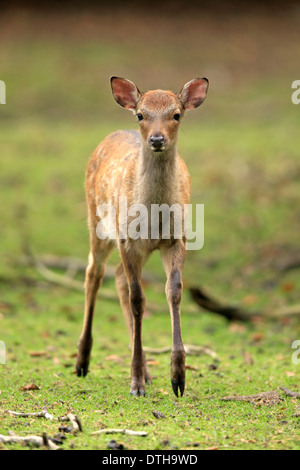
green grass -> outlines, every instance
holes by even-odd
[[[94,347],[90,373],[84,380],[74,375],[74,355],[81,322],[82,295],[66,293],[62,288],[50,288],[42,283],[29,291],[27,287],[19,286],[14,293],[7,297],[6,312],[1,320],[2,332],[7,348],[7,365],[2,365],[1,389],[1,433],[7,434],[10,429],[21,435],[25,433],[39,434],[45,430],[50,437],[57,433],[59,424],[46,421],[42,418],[20,418],[5,414],[6,409],[27,412],[40,411],[45,405],[56,418],[72,411],[80,417],[83,425],[83,432],[75,437],[68,435],[63,448],[88,449],[105,449],[109,440],[114,438],[128,449],[187,449],[217,447],[221,449],[299,449],[299,419],[292,416],[299,407],[292,398],[285,398],[284,402],[272,407],[258,407],[248,403],[222,402],[219,398],[232,394],[252,394],[285,386],[293,388],[297,382],[298,366],[291,363],[291,349],[289,339],[295,337],[291,326],[264,323],[235,331],[224,320],[205,313],[183,313],[183,337],[187,343],[208,345],[219,353],[218,362],[207,356],[188,356],[187,385],[184,397],[177,399],[173,396],[169,378],[169,354],[149,355],[155,362],[149,367],[154,378],[152,386],[148,387],[146,398],[132,398],[129,393],[130,355],[125,324],[118,306],[111,302],[99,301],[94,330]],[[153,348],[170,344],[170,328],[168,315],[155,313],[144,318],[144,344]],[[92,432],[103,428],[124,428],[147,431],[148,436],[143,438],[120,435],[92,436]],[[21,387],[32,382],[40,389],[26,393]],[[253,365],[247,365],[244,360],[245,351],[255,360]],[[160,411],[165,415],[165,419],[156,419],[152,411]],[[33,358],[30,354],[35,351],[43,352],[44,356]],[[156,298],[151,289],[147,289],[148,299]],[[186,295],[182,307],[191,306]],[[217,368],[210,368],[213,363]]]
[[[239,29],[241,49],[237,48],[214,27],[201,33],[211,41],[205,51],[186,49],[193,39],[201,37],[197,28],[162,44],[145,41],[137,44],[126,29],[118,34],[129,34],[122,42],[106,36],[80,39],[80,30],[64,40],[48,32],[38,41],[30,34],[3,37],[0,51],[1,77],[7,84],[7,104],[0,107],[0,240],[0,338],[7,347],[7,364],[0,366],[0,434],[57,434],[59,423],[37,418],[19,418],[7,414],[7,410],[34,412],[46,407],[56,418],[72,411],[81,418],[84,432],[74,436],[67,434],[63,449],[106,449],[109,441],[114,438],[128,449],[300,449],[299,418],[293,416],[299,409],[299,400],[285,397],[282,403],[269,407],[240,402],[223,402],[220,397],[234,394],[247,395],[284,386],[296,390],[299,386],[299,365],[292,363],[292,342],[300,338],[299,318],[255,322],[249,325],[230,324],[216,315],[202,311],[192,304],[188,291],[191,285],[204,287],[212,296],[257,312],[267,312],[299,302],[299,271],[280,273],[274,267],[274,261],[299,252],[299,140],[300,108],[290,103],[290,84],[297,76],[293,59],[297,45],[291,27],[281,39],[287,47],[277,49],[283,67],[275,75],[276,57],[266,51],[277,37],[277,29],[260,29],[266,45],[253,58],[251,45]],[[22,266],[22,257],[27,246],[37,255],[50,253],[61,256],[88,258],[88,240],[84,186],[84,175],[89,155],[105,135],[119,128],[137,127],[134,117],[117,107],[110,93],[108,79],[111,74],[124,75],[145,87],[162,86],[179,87],[206,68],[219,79],[212,62],[219,63],[229,74],[229,86],[213,80],[206,103],[199,110],[189,113],[183,122],[179,142],[180,151],[187,163],[192,178],[192,202],[205,204],[205,246],[200,252],[188,252],[184,273],[184,293],[182,305],[182,330],[185,344],[206,345],[218,353],[218,362],[207,356],[188,356],[186,393],[180,400],[173,396],[169,376],[170,354],[148,355],[154,362],[149,367],[154,378],[145,398],[130,397],[130,356],[126,326],[118,302],[98,300],[94,328],[94,343],[90,372],[85,379],[77,378],[74,372],[76,345],[81,330],[84,301],[83,294],[49,284],[32,268]],[[161,312],[148,310],[143,323],[144,345],[155,348],[171,345],[171,327],[164,292],[164,274],[158,254],[153,254],[146,267],[158,280],[145,286],[146,297],[161,307]],[[123,428],[148,431],[145,438],[120,435],[91,435],[101,428]],[[256,68],[248,75],[248,68],[240,72],[239,64],[247,64],[244,54]],[[21,387],[33,381],[40,390],[23,392]],[[116,264],[120,256],[115,252],[108,263]],[[245,363],[245,352],[251,355],[254,364]],[[163,412],[165,419],[154,418],[153,411]],[[114,290],[113,282],[108,280],[104,287]],[[33,357],[31,352],[43,352],[40,357]]]

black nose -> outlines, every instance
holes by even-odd
[[[163,145],[164,141],[164,137],[160,134],[155,134],[150,137],[151,146],[155,148],[156,149],[160,149]]]

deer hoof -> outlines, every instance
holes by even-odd
[[[130,393],[131,395],[135,397],[140,396],[145,397],[145,390],[141,389],[133,389],[135,390],[131,390]]]
[[[76,366],[76,372],[78,377],[85,377],[87,375],[88,371],[88,365],[85,365],[81,366]]]
[[[172,379],[171,380],[172,388],[175,395],[178,397],[178,388],[182,396],[183,396],[185,388],[185,382],[184,380],[180,381],[176,381]]]

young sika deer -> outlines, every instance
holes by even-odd
[[[86,298],[83,328],[80,339],[76,367],[78,376],[85,376],[88,371],[92,341],[92,324],[97,292],[104,275],[106,261],[111,250],[117,245],[121,256],[121,261],[116,271],[116,285],[129,330],[132,348],[131,379],[130,393],[135,396],[145,396],[145,383],[152,383],[142,346],[142,321],[145,305],[145,299],[142,287],[141,276],[143,265],[154,250],[159,249],[167,278],[165,291],[170,310],[172,327],[171,378],[172,390],[178,397],[178,388],[183,396],[185,385],[185,353],[182,341],[180,321],[180,305],[182,290],[182,270],[184,265],[186,240],[184,233],[180,239],[174,237],[174,229],[169,239],[163,238],[161,221],[159,227],[159,236],[155,238],[147,237],[134,238],[121,236],[118,217],[120,213],[119,204],[119,196],[126,196],[128,208],[134,204],[143,204],[151,213],[151,205],[156,204],[178,205],[183,209],[184,205],[189,203],[190,191],[190,178],[185,164],[178,154],[176,149],[178,129],[185,110],[196,108],[205,100],[209,81],[205,78],[195,79],[185,84],[179,94],[168,91],[157,90],[141,93],[132,81],[112,76],[111,83],[113,95],[118,104],[134,113],[139,121],[140,131],[120,131],[110,134],[96,149],[92,155],[88,164],[86,184],[90,234],[90,249],[89,262],[86,272]],[[102,237],[99,233],[99,205],[107,203],[116,208],[116,239]]]

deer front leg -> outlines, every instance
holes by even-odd
[[[133,343],[132,352],[131,375],[131,388],[130,393],[134,396],[145,396],[145,375],[144,356],[142,346],[142,321],[145,305],[145,298],[142,289],[141,283],[137,280],[130,283],[130,301],[133,318]]]
[[[178,241],[173,246],[163,250],[162,253],[162,258],[167,277],[166,287],[165,289],[170,311],[172,328],[172,340],[171,363],[171,384],[175,395],[178,396],[178,391],[179,389],[182,397],[185,387],[185,352],[182,340],[180,317],[180,305],[182,293],[182,272],[185,256],[185,247],[182,241]]]
[[[81,335],[79,340],[76,366],[77,376],[87,376],[90,359],[90,355],[92,347],[92,326],[96,297],[101,282],[102,274],[95,262],[92,254],[90,254],[90,260],[86,271],[85,286],[85,309],[83,326]]]
[[[108,250],[103,241],[95,240],[95,236],[91,236],[92,243],[89,258],[89,263],[86,270],[85,285],[85,308],[82,332],[79,340],[76,367],[77,376],[87,376],[90,359],[90,355],[92,347],[92,326],[97,293],[103,279],[105,268],[105,264],[108,254]]]
[[[145,308],[145,298],[142,287],[141,280],[142,258],[134,253],[133,251],[122,249],[120,249],[129,289],[129,302],[132,318],[132,351],[131,374],[131,386],[130,393],[134,396],[145,396],[145,377],[146,373],[145,366],[145,359],[142,346],[142,321]],[[128,254],[130,251],[130,258]]]

